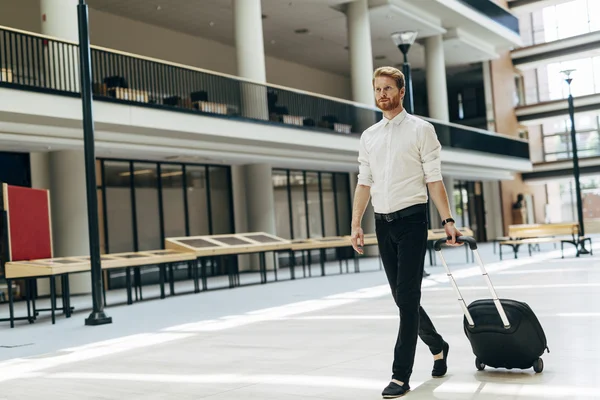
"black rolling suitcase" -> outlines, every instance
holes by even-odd
[[[447,239],[441,239],[435,242],[434,247],[438,253],[447,272],[450,281],[457,295],[464,313],[464,330],[476,358],[475,362],[477,370],[483,370],[486,365],[495,368],[511,368],[527,369],[532,367],[537,374],[543,370],[543,361],[540,357],[548,348],[544,331],[535,314],[526,303],[514,300],[504,299],[499,299],[478,253],[475,239],[461,236],[456,239],[460,242],[468,243],[481,269],[483,275],[492,294],[492,299],[476,300],[467,306],[441,252],[441,248]]]

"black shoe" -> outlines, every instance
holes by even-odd
[[[403,396],[410,391],[409,385],[405,383],[401,386],[394,382],[390,382],[390,384],[383,390],[382,395],[384,399],[389,399],[398,398]]]
[[[432,377],[441,377],[445,375],[447,371],[447,358],[449,350],[449,346],[448,343],[444,342],[443,347],[443,359],[437,360],[434,361],[434,366],[432,372]]]

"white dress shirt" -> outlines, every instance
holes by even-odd
[[[384,118],[363,132],[360,139],[358,184],[372,187],[370,191],[372,204],[376,213],[391,213],[419,203],[427,203],[426,183],[442,180],[440,155],[441,147],[432,124],[424,120],[409,114],[404,110],[391,120]]]

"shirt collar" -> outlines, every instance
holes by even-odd
[[[404,110],[396,116],[390,120],[386,119],[388,118],[383,117],[384,122],[384,126],[386,126],[390,123],[392,123],[395,125],[399,125],[406,117],[407,113],[406,109],[402,109]]]

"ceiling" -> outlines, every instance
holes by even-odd
[[[350,72],[347,36],[346,15],[337,9],[349,0],[262,0],[264,46],[266,55],[273,57],[348,76]],[[437,4],[437,0],[381,0],[369,0],[374,67],[385,65],[400,65],[404,59],[390,38],[390,33],[401,30],[417,30],[420,38],[442,33],[445,37],[446,65],[452,66],[492,59],[496,57],[494,40],[499,35],[481,36],[487,32],[484,27],[477,27],[474,22]],[[217,41],[231,46],[235,45],[233,9],[233,0],[88,0],[89,6],[98,10],[176,31]],[[417,42],[409,52],[409,60],[414,68],[424,68],[425,56],[422,42]],[[299,29],[306,29],[307,33],[295,33]],[[499,43],[504,43],[500,37]]]

